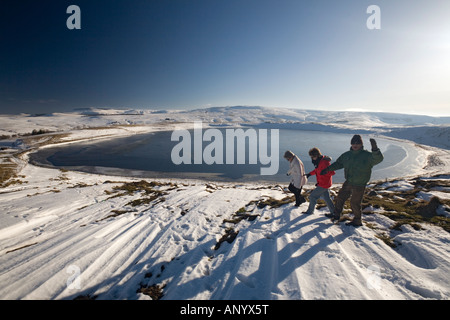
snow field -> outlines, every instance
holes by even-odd
[[[257,185],[224,183],[216,184],[191,180],[178,181],[159,179],[152,188],[162,193],[150,202],[144,189],[127,193],[113,188],[139,180],[121,177],[73,172],[42,168],[20,162],[18,182],[0,188],[0,299],[73,299],[79,297],[102,299],[152,299],[149,295],[140,292],[140,288],[157,287],[162,291],[162,299],[247,300],[280,299],[450,299],[450,235],[441,228],[426,223],[421,231],[404,224],[400,230],[391,230],[394,222],[372,206],[363,217],[364,226],[356,229],[342,224],[334,225],[324,216],[328,209],[323,208],[310,215],[303,215],[308,203],[296,208],[289,204],[276,207],[258,207],[256,202],[270,198],[280,200],[287,196],[273,185]],[[89,139],[123,136],[136,133],[167,129],[163,119],[176,117],[189,123],[196,120],[224,125],[273,121],[286,125],[301,125],[297,121],[329,121],[347,119],[342,129],[367,128],[375,123],[382,134],[391,125],[380,118],[376,122],[373,115],[357,117],[333,113],[255,108],[212,108],[205,111],[157,113],[109,115],[87,117],[77,114],[54,114],[47,117],[1,116],[2,134],[27,132],[36,126],[52,130],[72,130],[63,140],[69,143]],[[387,182],[379,196],[413,188],[410,179]],[[448,189],[444,187],[420,192],[418,196],[425,200],[435,196],[448,200]],[[449,164],[447,150],[435,150],[445,165],[434,167],[432,171],[445,170]],[[378,237],[384,233],[389,234],[398,247],[392,249]],[[130,126],[80,130],[87,127],[110,125],[112,120]],[[254,217],[239,217],[243,210]],[[447,128],[429,127],[433,132]]]
[[[144,196],[142,192],[118,196],[110,191],[115,187],[135,180],[39,168],[28,164],[22,172],[28,183],[8,188],[1,193],[3,210],[0,243],[0,296],[4,299],[72,299],[81,295],[103,299],[149,299],[146,295],[137,292],[141,286],[157,285],[163,288],[163,299],[418,299],[426,298],[447,299],[449,295],[449,235],[441,229],[430,225],[425,230],[417,231],[406,226],[394,239],[402,244],[394,250],[375,237],[376,231],[365,226],[357,229],[343,225],[333,225],[324,215],[328,208],[319,209],[312,215],[303,215],[308,203],[296,208],[289,204],[274,208],[267,206],[259,208],[254,201],[270,198],[281,199],[286,196],[280,189],[272,186],[257,186],[224,184],[216,185],[200,182],[170,183],[162,180],[156,188],[165,191],[164,199],[133,207],[129,203]],[[394,222],[380,214],[365,215],[364,220],[385,229]],[[243,219],[237,223],[229,222],[241,208],[257,217],[252,221]],[[239,232],[233,242],[224,241],[216,251],[216,245],[228,228]],[[78,287],[70,287],[74,268],[79,271]],[[368,285],[368,279],[375,278],[375,285]],[[115,217],[113,212],[124,212]]]

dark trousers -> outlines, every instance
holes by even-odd
[[[346,181],[342,186],[335,200],[335,216],[339,216],[341,214],[346,200],[351,196],[350,203],[352,211],[354,215],[354,222],[361,222],[361,204],[365,190],[365,186],[355,186],[351,185]]]
[[[293,194],[294,192],[296,202],[295,205],[298,206],[302,203],[307,201],[305,199],[301,194],[302,188],[303,187],[297,188],[291,183],[290,184],[288,188]]]

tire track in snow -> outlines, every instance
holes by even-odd
[[[76,230],[70,232],[59,234],[36,245],[1,257],[0,283],[2,283],[2,288],[0,291],[0,296],[9,299],[24,299],[35,296],[40,299],[52,299],[49,289],[41,295],[33,293],[40,287],[49,281],[52,275],[59,273],[72,264],[79,260],[79,256],[83,256],[98,248],[87,240],[97,231],[95,230],[85,230],[81,233]],[[56,287],[65,287],[68,274],[65,274],[64,279],[53,285]],[[57,265],[50,262],[54,260],[59,260]],[[8,271],[14,269],[13,275]],[[28,292],[22,296],[20,292]],[[42,275],[48,275],[45,279]]]
[[[137,255],[143,250],[147,248],[149,241],[151,235],[159,232],[159,226],[146,217],[137,221],[133,220],[119,229],[116,234],[112,235],[111,238],[106,240],[101,253],[84,269],[80,275],[84,282],[92,288],[89,293],[93,295],[98,295],[97,288],[101,287],[100,290],[104,291],[108,289],[112,286],[120,283],[127,275],[129,267],[134,263]]]
[[[17,254],[12,266],[2,263],[2,269],[14,267],[20,278],[28,280],[17,282],[26,284],[22,285],[30,289],[24,290],[16,285],[14,280],[10,285],[8,282],[2,281],[4,291],[11,297],[18,298],[36,297],[40,299],[45,298],[51,299],[56,296],[49,296],[45,288],[50,286],[60,288],[52,291],[61,292],[66,288],[66,280],[70,275],[66,273],[67,266],[74,264],[79,265],[86,285],[90,285],[91,276],[85,271],[90,267],[95,271],[102,268],[95,266],[109,254],[111,258],[116,254],[122,252],[126,256],[129,252],[132,257],[134,250],[126,250],[127,247],[118,245],[123,241],[131,240],[139,235],[141,228],[133,217],[123,217],[118,220],[114,219],[110,221],[85,225],[82,232],[64,224],[50,226],[53,231],[59,229],[58,235],[48,235],[48,239],[38,244],[33,249],[31,258],[27,258],[27,253],[31,250],[23,250]],[[17,291],[30,291],[25,297],[14,297],[13,293]],[[43,279],[42,274],[50,274],[45,280],[38,281],[34,279]],[[52,266],[51,261],[59,260],[59,266]],[[138,227],[132,232],[134,223]],[[123,257],[119,261],[126,261]],[[144,227],[148,223],[144,221]]]
[[[395,279],[409,279],[411,270],[402,270],[402,264],[398,264],[399,255],[391,248],[375,237],[375,233],[363,226],[357,229],[348,226],[340,225],[331,227],[329,232],[333,237],[339,253],[346,259],[341,261],[341,267],[338,269],[344,273],[339,274],[339,279],[346,279],[344,283],[348,283],[354,290],[346,292],[347,298],[353,293],[356,299],[414,299],[418,297],[397,284]],[[373,274],[373,270],[379,270],[379,274]],[[375,278],[376,284],[375,287],[372,282]]]
[[[178,195],[175,196],[185,209],[189,207],[186,214],[182,215],[178,213],[174,215],[173,205],[169,208],[161,205],[149,211],[145,210],[145,214],[154,215],[155,211],[160,211],[155,221],[158,221],[159,230],[148,244],[146,253],[135,259],[137,266],[133,268],[135,274],[133,282],[136,287],[135,290],[139,289],[139,283],[149,285],[152,281],[156,280],[153,276],[149,279],[145,279],[144,274],[157,274],[157,281],[160,283],[164,281],[169,291],[171,281],[178,281],[173,279],[181,279],[182,272],[178,271],[178,273],[169,277],[164,275],[171,273],[168,270],[179,260],[182,259],[182,263],[189,265],[195,260],[196,264],[199,260],[195,256],[206,257],[211,251],[211,239],[206,248],[203,244],[206,240],[209,228],[202,228],[201,224],[192,224],[191,219],[197,219],[204,214],[200,208],[203,203],[208,203],[208,198],[212,195],[209,193],[204,193],[198,199],[198,194],[194,201],[186,201],[186,197]],[[186,241],[194,243],[193,249],[186,247]],[[181,259],[178,254],[183,251],[189,251],[189,257],[186,253]],[[203,231],[204,234],[196,235],[196,230]],[[172,254],[172,260],[167,262],[167,256]],[[164,218],[159,214],[164,211]],[[199,253],[191,256],[193,252]],[[180,247],[180,242],[185,243]],[[128,283],[126,287],[131,287]]]

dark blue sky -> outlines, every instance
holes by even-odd
[[[211,106],[248,105],[333,110],[355,109],[445,115],[450,115],[450,18],[450,1],[362,0],[325,1],[321,0],[161,0],[102,1],[66,0],[47,1],[2,0],[0,15],[0,113],[41,113],[65,111],[86,107],[137,108],[163,109],[168,108],[185,109]],[[73,3],[81,8],[81,30],[68,30],[66,8]],[[381,8],[381,30],[369,30],[365,24],[370,15],[365,11],[373,3]]]

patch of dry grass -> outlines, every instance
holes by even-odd
[[[439,206],[443,205],[450,206],[450,200],[442,199],[434,197],[427,201],[418,201],[416,194],[422,191],[427,191],[437,187],[449,186],[450,182],[446,180],[424,180],[417,178],[413,181],[414,189],[403,191],[397,191],[389,193],[382,193],[382,198],[376,195],[369,195],[369,192],[364,196],[362,204],[363,208],[367,207],[371,205],[375,208],[380,208],[379,214],[386,216],[395,222],[393,229],[399,230],[402,225],[407,224],[411,225],[414,229],[418,230],[422,229],[420,223],[428,223],[439,226],[450,233],[450,217],[438,216],[436,212]],[[384,191],[381,183],[372,188],[376,191]]]
[[[164,195],[166,195],[169,193],[166,191],[154,189],[157,187],[168,186],[172,187],[169,189],[172,190],[177,187],[171,183],[164,183],[152,181],[153,182],[148,182],[144,180],[135,182],[128,182],[123,184],[119,186],[115,186],[112,191],[105,191],[108,195],[112,195],[109,199],[118,197],[134,195],[134,194],[139,193],[143,194],[143,197],[138,199],[133,200],[126,204],[134,207],[142,205],[146,205],[157,200],[160,202],[165,201]]]
[[[139,293],[141,293],[150,296],[152,300],[159,300],[164,296],[163,291],[165,285],[160,286],[158,285],[144,286],[140,285],[142,286],[136,291]]]

